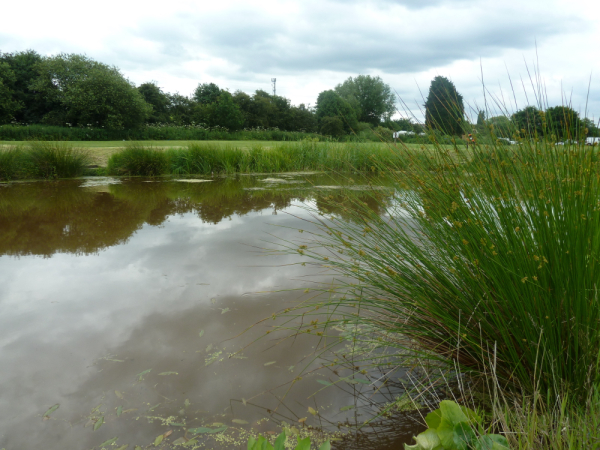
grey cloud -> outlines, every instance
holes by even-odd
[[[194,57],[194,51],[225,59],[246,77],[253,73],[303,73],[319,70],[359,73],[375,70],[391,73],[414,73],[449,64],[456,60],[498,56],[507,48],[527,49],[533,46],[536,41],[568,31],[581,24],[574,19],[562,16],[558,19],[550,12],[541,11],[533,22],[526,14],[518,15],[508,10],[490,11],[479,9],[457,11],[455,17],[450,10],[444,23],[430,22],[415,13],[398,10],[395,18],[381,22],[360,17],[361,9],[354,9],[351,3],[345,10],[330,2],[304,9],[285,20],[249,9],[187,18],[176,27],[165,24],[157,32],[155,24],[146,24],[140,28],[137,36],[161,44],[162,53],[168,61]],[[418,2],[380,0],[376,5],[387,3],[406,6]],[[424,24],[418,31],[410,31],[414,18]],[[433,0],[424,3],[431,6],[444,6],[445,0]]]

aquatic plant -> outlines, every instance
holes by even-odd
[[[286,446],[286,441],[288,433],[284,430],[276,439],[273,446],[264,436],[260,435],[255,439],[251,437],[248,441],[248,445],[247,446],[248,450],[285,450]],[[309,437],[302,439],[298,436],[297,439],[297,444],[294,448],[294,450],[311,450],[311,441]],[[328,440],[319,447],[319,450],[330,450],[331,446]],[[293,434],[290,431],[289,434]]]
[[[4,150],[0,150],[0,180],[35,178],[68,178],[83,175],[90,160],[88,151],[75,148],[66,143],[54,142],[33,141],[24,146],[17,146]]]
[[[154,176],[168,173],[169,160],[166,154],[162,151],[151,147],[147,147],[137,143],[129,143],[126,149],[112,155],[109,159],[107,167],[108,174],[113,175],[127,175]]]

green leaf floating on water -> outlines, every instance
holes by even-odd
[[[240,419],[232,419],[232,422],[238,424],[248,424],[248,422],[244,420]]]
[[[318,379],[317,382],[326,386],[330,386],[334,384],[333,383],[326,380]]]
[[[163,436],[162,434],[157,437],[156,438],[154,442],[154,446],[157,446],[161,444],[164,438],[164,434]]]
[[[114,437],[106,441],[101,444],[100,443],[100,448],[111,445],[117,441],[118,437]]]
[[[125,444],[120,447],[115,450],[126,450],[129,446],[129,444]]]
[[[149,373],[153,369],[148,369],[144,371],[143,371],[136,375],[137,378],[138,376],[138,381],[142,381],[143,380],[143,376]]]
[[[276,361],[272,361],[265,363],[264,366],[268,366],[276,363]]]
[[[43,420],[48,420],[50,415],[60,407],[60,404],[55,404],[44,413]]]
[[[119,416],[121,415],[123,411],[122,406],[118,406],[116,411],[117,417],[121,417]]]
[[[99,429],[102,425],[104,422],[104,416],[101,416],[98,420],[94,425],[93,430],[95,431]]]
[[[173,371],[169,371],[167,372],[163,372],[158,374],[159,376],[174,375],[178,375],[178,373]]]
[[[350,406],[345,406],[340,408],[340,411],[346,411],[354,409],[354,405],[348,405]]]
[[[223,309],[222,308],[221,314],[223,314],[227,313],[230,309],[231,308],[227,307]]]
[[[204,334],[204,330],[201,330],[199,333],[199,337],[201,338]]]

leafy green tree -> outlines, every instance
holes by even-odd
[[[204,105],[216,102],[222,91],[216,84],[212,83],[205,83],[203,84],[199,84],[195,90],[193,95],[193,99],[200,104]]]
[[[304,104],[301,104],[297,106],[292,106],[290,109],[290,127],[286,130],[291,131],[296,131],[313,132],[317,130],[317,120],[314,112]]]
[[[563,140],[568,139],[584,139],[584,130],[585,126],[580,118],[578,113],[569,107],[563,106],[555,106],[547,109],[545,113],[546,128],[546,134],[551,134],[555,135],[557,139]]]
[[[431,83],[428,96],[425,104],[426,112],[426,126],[430,129],[436,129],[446,134],[453,135],[461,135],[463,131],[464,112],[463,97],[457,91],[453,83],[445,77],[441,76],[436,76]]]
[[[147,103],[152,106],[152,111],[150,115],[147,119],[148,123],[165,123],[170,122],[169,108],[170,102],[168,95],[162,92],[161,88],[156,85],[156,82],[147,82],[140,85],[137,89]]]
[[[584,118],[583,120],[582,118],[582,124],[588,131],[587,135],[591,137],[600,137],[600,130],[597,123],[588,118]]]
[[[344,125],[341,119],[337,116],[333,117],[326,116],[321,119],[320,133],[326,136],[339,137],[345,134]]]
[[[387,120],[396,112],[395,101],[395,97],[389,85],[385,84],[379,76],[373,77],[369,75],[360,75],[354,78],[350,77],[343,83],[336,86],[335,91],[351,105],[355,111],[359,121],[371,123],[378,126],[381,121]]]
[[[22,108],[22,104],[14,99],[14,92],[12,88],[15,85],[16,77],[8,64],[4,62],[0,62],[0,124],[10,123],[14,118],[15,113]]]
[[[524,129],[525,134],[529,136],[542,136],[544,133],[544,126],[542,118],[544,117],[544,113],[534,106],[529,106],[517,111],[511,116],[511,120],[514,126],[522,133]]]
[[[0,63],[4,62],[9,65],[15,76],[14,82],[10,88],[13,92],[13,99],[23,107],[14,113],[16,122],[40,123],[44,115],[60,105],[50,102],[29,86],[38,75],[36,68],[37,64],[42,61],[42,57],[36,52],[32,50],[21,52],[0,54]]]
[[[320,93],[317,99],[316,108],[316,117],[321,127],[324,117],[338,117],[342,122],[346,133],[349,133],[358,129],[358,122],[356,114],[350,103],[343,98],[333,90],[328,90]]]
[[[193,109],[194,103],[190,98],[177,93],[173,94],[167,94],[169,102],[168,108],[169,120],[172,123],[176,125],[188,125],[192,123],[193,119]]]
[[[244,116],[241,110],[235,103],[231,94],[227,91],[223,91],[216,100],[216,101],[206,105],[202,105],[207,123],[211,126],[218,126],[225,127],[231,130],[238,130],[242,128],[244,124]]]
[[[61,54],[54,57],[46,58],[35,66],[39,76],[31,83],[31,88],[38,92],[50,102],[58,104],[59,108],[55,109],[44,116],[43,121],[55,125],[63,125],[67,124],[84,126],[105,127],[111,129],[124,129],[135,128],[143,124],[151,112],[151,107],[137,90],[120,72],[116,67],[110,67],[82,55],[72,54]]]

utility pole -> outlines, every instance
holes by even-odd
[[[276,78],[271,78],[272,87],[273,91],[273,96],[276,96]]]

